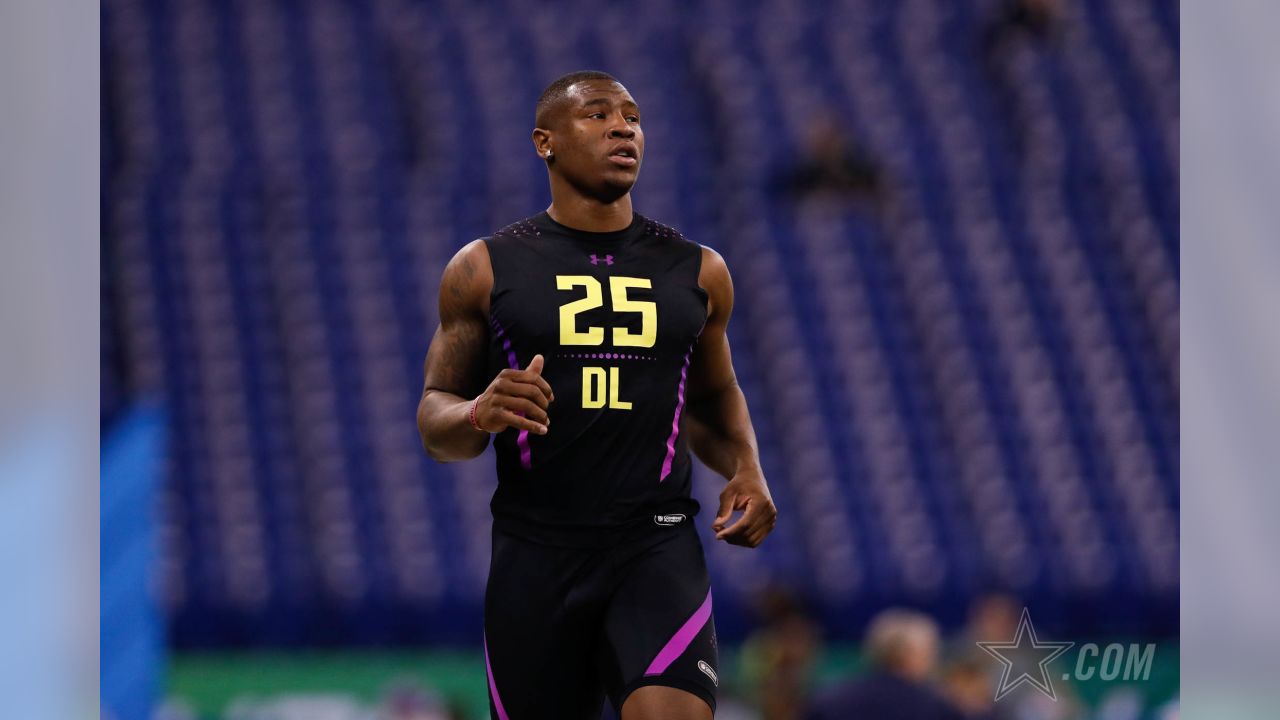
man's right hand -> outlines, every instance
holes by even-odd
[[[481,429],[494,434],[510,427],[545,435],[548,431],[549,419],[547,410],[554,397],[551,387],[541,375],[545,358],[540,354],[534,356],[526,369],[503,369],[483,393],[476,398],[475,420]]]

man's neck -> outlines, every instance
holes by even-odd
[[[552,204],[546,209],[551,219],[567,227],[588,232],[612,232],[625,229],[633,222],[633,212],[630,194],[628,193],[610,203],[605,203],[579,196],[568,198],[553,198]]]

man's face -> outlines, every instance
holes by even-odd
[[[602,80],[579,82],[570,87],[567,98],[550,130],[549,148],[553,151],[553,168],[581,193],[610,202],[629,192],[636,181],[643,157],[644,137],[640,124],[639,108],[627,90],[618,83]]]

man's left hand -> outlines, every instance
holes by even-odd
[[[718,513],[712,524],[716,539],[725,541],[731,544],[752,548],[757,547],[772,530],[776,523],[777,511],[762,473],[757,469],[738,472],[727,484],[719,496],[720,502]],[[742,515],[730,525],[726,526],[734,510],[743,510]]]

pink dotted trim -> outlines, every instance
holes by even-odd
[[[657,359],[657,356],[652,356],[629,353],[621,353],[611,352],[609,353],[563,353],[557,354],[557,357],[581,359],[610,360],[643,360],[652,361]]]

